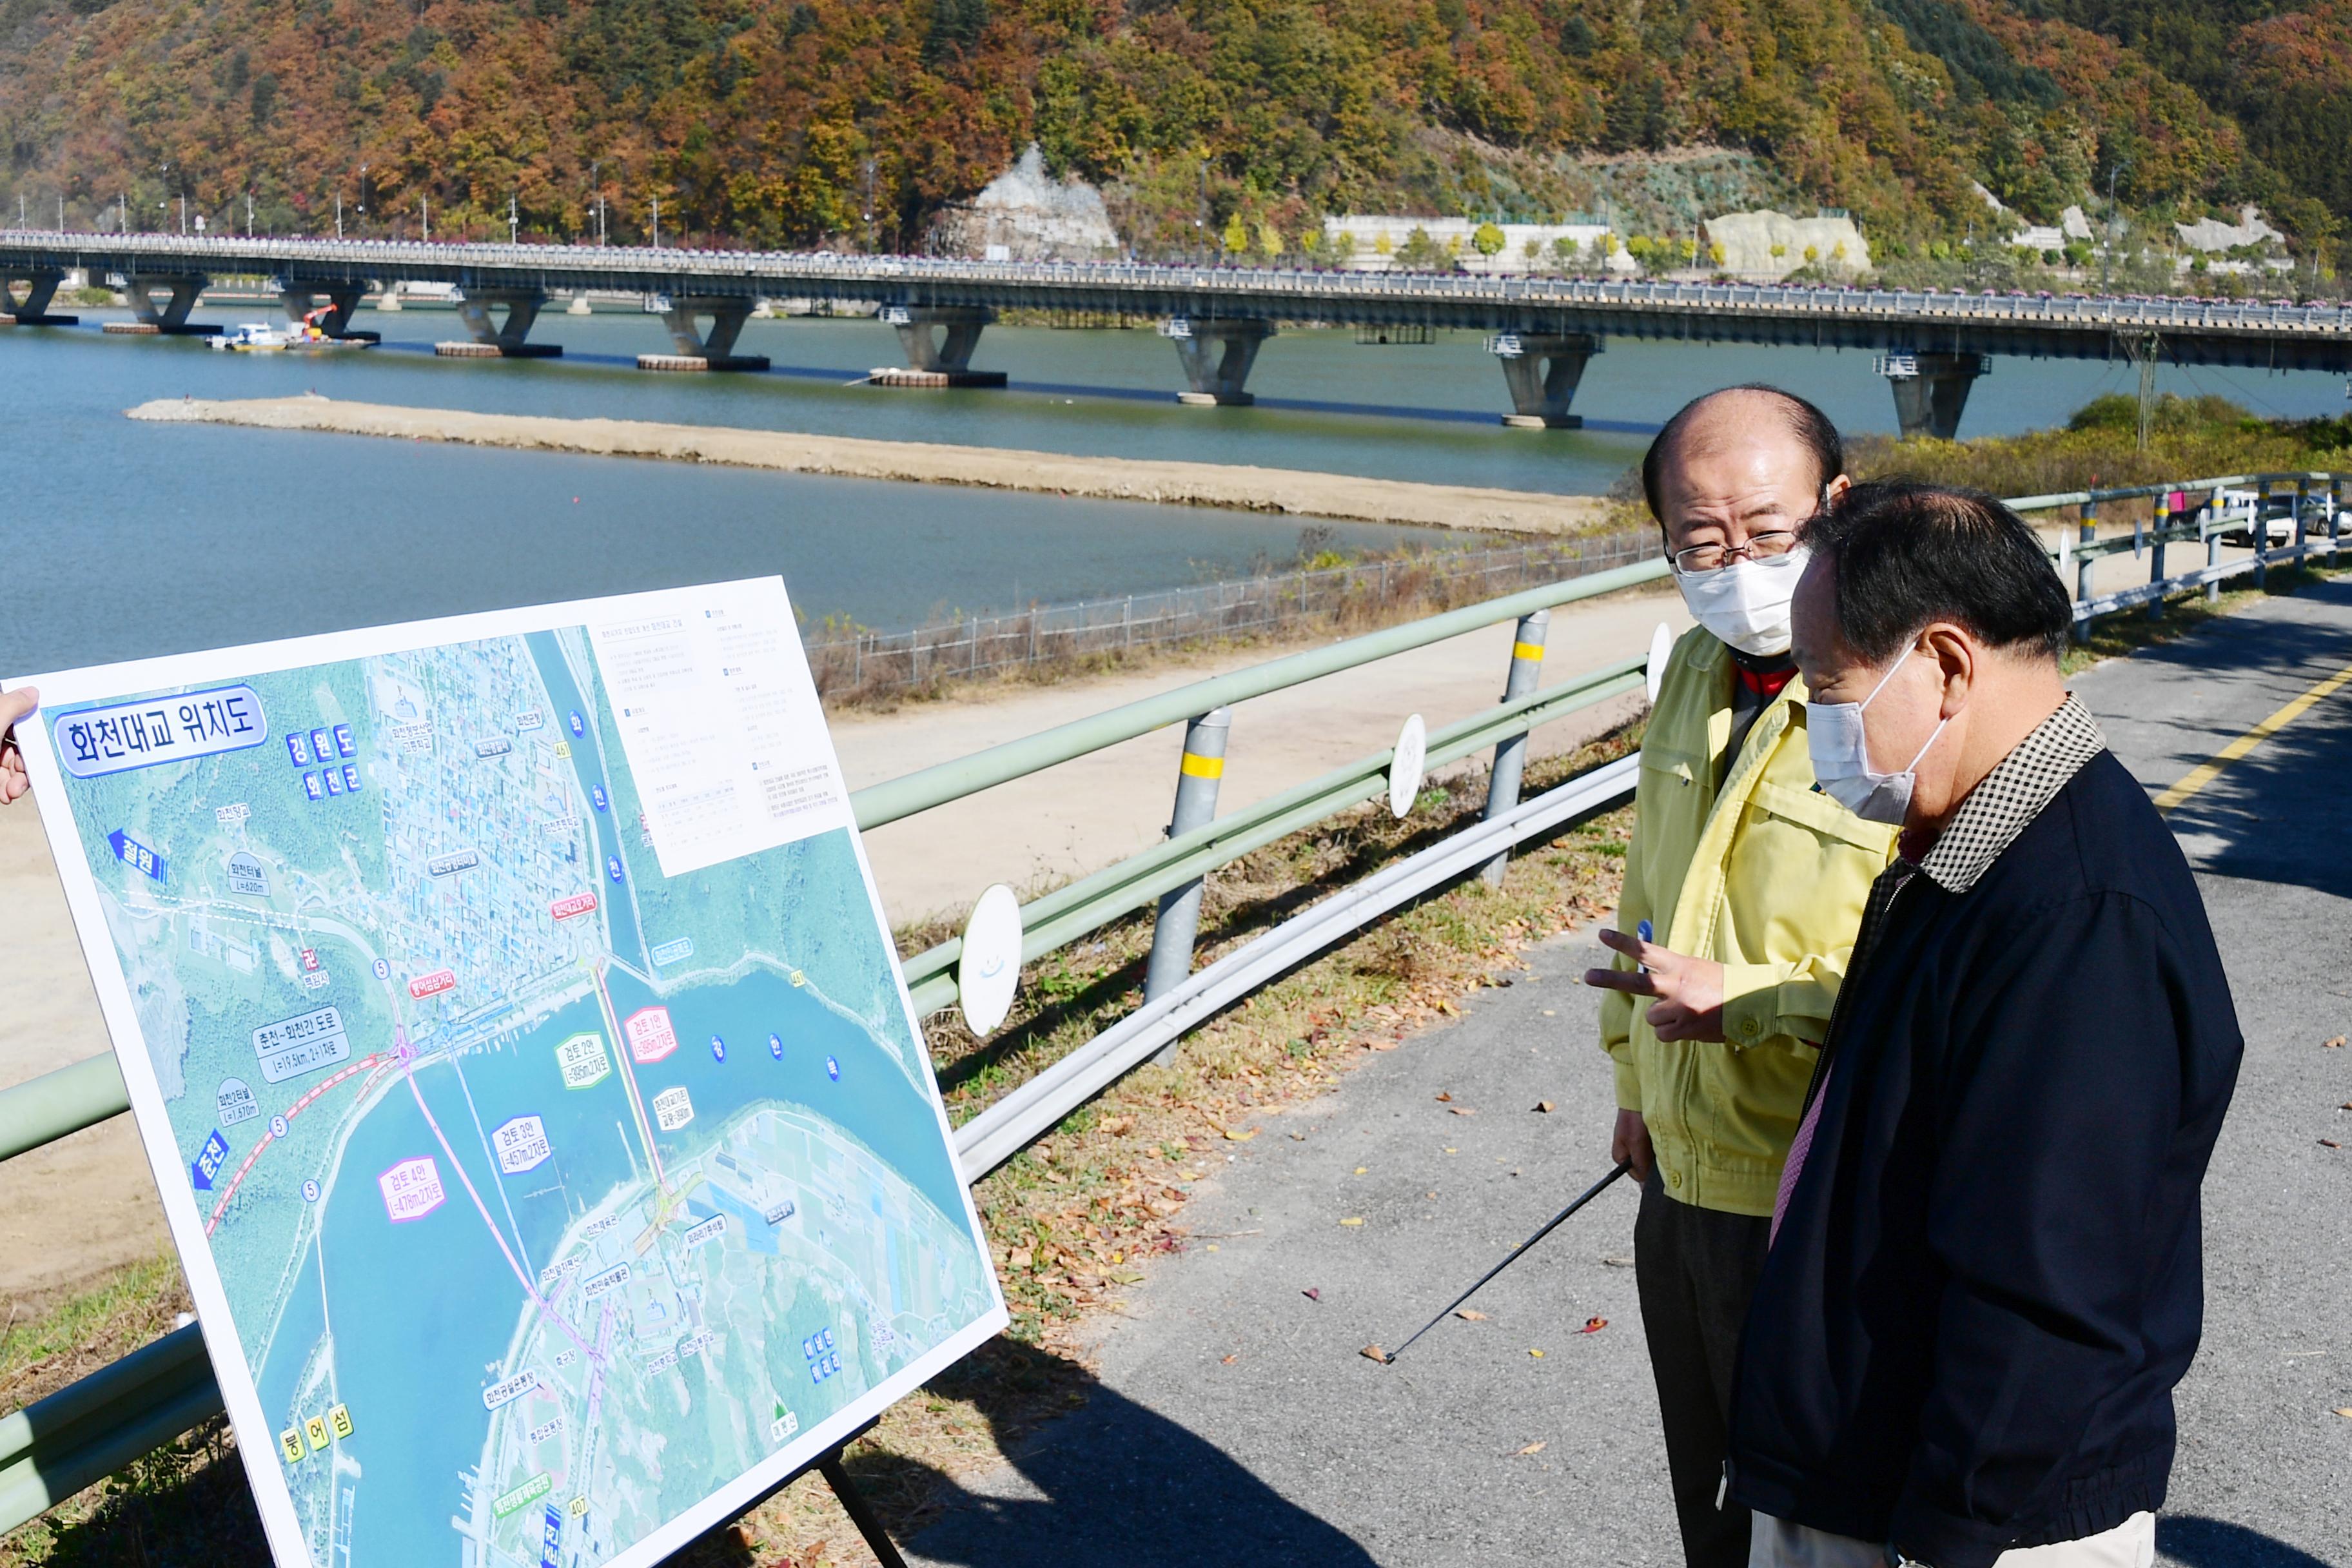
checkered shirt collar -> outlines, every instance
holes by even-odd
[[[1966,893],[2081,768],[2107,747],[2096,721],[2071,692],[2062,704],[1975,786],[1933,847],[1918,862],[1919,869],[1948,892]]]

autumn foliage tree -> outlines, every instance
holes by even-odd
[[[1388,209],[1505,220],[1549,216],[1568,200],[1544,180],[1584,154],[1637,158],[1705,143],[1752,152],[1808,198],[1853,209],[1877,237],[1949,237],[1983,212],[1972,179],[2044,221],[2128,155],[2135,203],[2189,210],[2256,188],[2307,196],[2306,224],[2326,224],[2352,198],[2340,156],[2286,123],[2256,125],[2287,174],[2252,158],[2238,121],[2123,42],[2061,17],[2074,1],[1872,0],[0,0],[0,193],[88,224],[114,210],[152,226],[160,204],[181,195],[222,224],[318,232],[343,207],[369,233],[416,233],[428,203],[436,236],[503,233],[509,200],[534,237],[589,237],[600,198],[615,238],[643,235],[659,201],[665,232],[701,243],[917,248],[941,206],[968,198],[1034,140],[1052,166],[1115,187],[1120,216],[1139,247],[1213,248],[1238,213],[1246,233],[1316,234],[1328,212]],[[2341,22],[2276,20],[2222,39],[2248,67],[2294,89],[2325,77],[2345,37]]]

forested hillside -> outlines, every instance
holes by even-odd
[[[1592,207],[1701,150],[1749,172],[1744,185],[1787,202],[1851,207],[1882,253],[1951,239],[1989,219],[1972,180],[2039,222],[2108,189],[2147,217],[2190,217],[2258,202],[2303,245],[2328,240],[2352,205],[2352,93],[2338,84],[2352,40],[2352,0],[2317,0],[2303,9],[2231,0],[0,0],[0,200],[40,218],[175,226],[179,196],[215,223],[289,231],[331,229],[339,195],[347,228],[415,234],[428,203],[436,235],[505,233],[510,205],[527,236],[593,235],[600,194],[614,238],[643,235],[659,201],[664,231],[746,243],[916,247],[940,205],[969,196],[1035,139],[1053,166],[1097,180],[1139,249],[1184,246],[1241,211],[1252,226],[1303,235],[1323,211],[1383,209],[1527,218]]]

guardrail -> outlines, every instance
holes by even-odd
[[[2352,476],[2327,470],[2284,470],[2017,498],[2008,503],[2021,514],[2075,509],[2077,527],[2071,535],[2062,529],[2053,559],[2063,580],[2072,570],[2076,637],[2083,640],[2095,618],[2141,605],[2160,616],[2164,600],[2200,587],[2209,600],[2218,597],[2223,581],[2252,574],[2258,589],[2265,584],[2269,569],[2325,553],[2334,563],[2341,549],[2346,486]],[[2097,510],[2102,503],[2154,500],[2157,521],[2135,517],[2131,537],[2097,538]],[[2104,594],[2095,593],[2095,565],[2127,552],[2149,563],[2145,583]],[[2167,574],[2167,546],[2176,542],[2202,545],[2205,562],[2187,572]],[[2249,555],[2225,563],[2220,553],[2229,536],[2243,531]],[[2272,542],[2284,523],[2287,541]]]
[[[1488,865],[1517,844],[1629,798],[1635,768],[1631,758],[1588,773],[1528,802],[1496,788],[1483,821],[1328,897],[1155,996],[1104,1033],[992,1102],[956,1130],[957,1154],[966,1181],[977,1181],[1145,1060],[1253,990],[1419,894]],[[2077,623],[2248,574],[2340,548],[2343,488],[2352,475],[2315,472],[2257,474],[2021,498],[2010,504],[2029,514],[2076,508],[2080,538],[2063,538],[2053,555],[2058,571],[2077,570]],[[856,792],[851,799],[861,829],[890,823],[1239,702],[1509,620],[1517,622],[1514,666],[1540,647],[1551,608],[1666,577],[1667,563],[1656,559],[1529,590],[1202,680]],[[190,1324],[0,1421],[0,1532],[15,1527],[222,1410],[198,1325]],[[1032,900],[1023,910],[1024,964],[1201,881],[1211,870],[1387,790],[1394,752],[1383,749]],[[1429,734],[1427,766],[1517,745],[1534,728],[1643,685],[1645,658],[1630,657],[1516,697]],[[13,1158],[129,1109],[113,1058],[104,1055],[0,1091],[0,1159]],[[935,1014],[957,1000],[961,941],[948,941],[904,961],[918,1013]],[[2090,595],[2092,565],[2128,551],[2153,554],[2149,582],[2105,595]],[[2099,505],[2159,497],[2162,524],[2136,523],[2131,538],[2095,538]],[[2165,544],[2204,542],[2210,560],[2186,574],[2163,574]],[[2222,535],[2242,525],[2253,529],[2251,557],[2225,563],[2213,559]],[[2292,521],[2292,543],[2270,544],[2277,518]]]

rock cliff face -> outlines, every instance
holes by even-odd
[[[1098,190],[1079,178],[1055,180],[1047,173],[1040,148],[1033,142],[1011,169],[992,181],[970,204],[946,208],[932,228],[932,245],[937,252],[973,258],[1023,261],[1104,259],[1122,254],[1123,248]]]
[[[1722,270],[1742,277],[1779,279],[1808,264],[1807,249],[1815,252],[1812,263],[1833,272],[1862,273],[1872,265],[1867,245],[1850,217],[1794,218],[1769,209],[1709,217],[1705,224],[1708,240],[1723,249]],[[1777,246],[1782,254],[1771,254]]]

